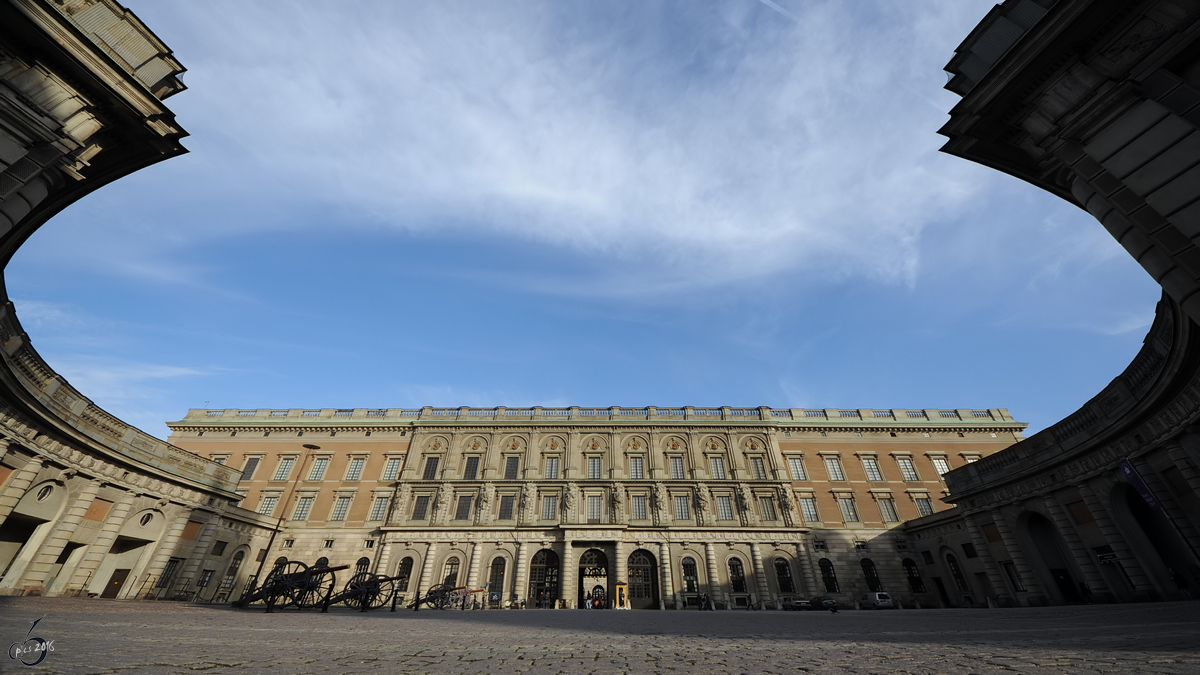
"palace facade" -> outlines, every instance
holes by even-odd
[[[182,421],[170,423],[172,444],[242,473],[237,488],[243,506],[279,524],[279,535],[260,559],[343,564],[407,579],[401,590],[406,599],[437,583],[490,587],[492,607],[512,602],[544,607],[580,607],[585,598],[611,599],[617,583],[626,583],[633,608],[695,607],[706,592],[718,608],[779,607],[793,598],[829,595],[848,605],[867,591],[887,590],[909,605],[937,606],[937,594],[922,578],[919,556],[900,523],[947,509],[942,473],[989,456],[1021,439],[1024,426],[1003,410],[877,410],[734,408],[426,408],[419,409],[191,410]]]

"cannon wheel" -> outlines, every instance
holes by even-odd
[[[370,609],[378,609],[390,603],[396,591],[396,586],[394,581],[382,575],[376,575],[379,587],[378,591],[373,601],[370,606]]]
[[[336,583],[336,575],[332,572],[314,574],[311,569],[304,575],[300,584],[295,593],[295,603],[298,608],[305,609],[317,607],[321,604],[334,587]]]
[[[367,572],[362,572],[355,575],[348,581],[343,589],[344,603],[347,607],[361,609],[364,605],[369,608],[374,607],[380,591],[380,585],[377,575]]]
[[[435,589],[437,594],[436,603],[437,608],[442,610],[449,609],[453,606],[456,596],[453,585],[448,584],[443,584]]]
[[[269,605],[287,606],[289,604],[296,604],[297,591],[303,584],[309,569],[304,563],[297,561],[291,561],[274,567],[264,583],[265,592],[264,596]]]

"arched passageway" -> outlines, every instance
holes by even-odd
[[[1042,514],[1032,513],[1027,516],[1026,525],[1030,537],[1045,574],[1053,583],[1052,588],[1058,597],[1059,602],[1074,603],[1083,602],[1079,584],[1073,565],[1061,536],[1054,524]]]
[[[554,608],[559,597],[559,580],[560,564],[558,555],[550,549],[541,549],[533,556],[530,566],[529,602],[536,608]]]
[[[588,549],[579,558],[578,607],[586,607],[590,601],[594,605],[599,601],[599,606],[603,607],[607,606],[608,589],[608,563],[607,556],[601,551],[597,549]]]
[[[658,580],[658,567],[654,555],[643,549],[638,549],[631,554],[628,561],[628,590],[631,609],[654,609],[659,607]]]

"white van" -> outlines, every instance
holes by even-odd
[[[885,592],[874,592],[863,595],[859,602],[862,609],[894,609],[895,605],[889,594]]]

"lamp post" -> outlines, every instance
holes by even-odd
[[[265,563],[268,558],[275,539],[281,528],[288,505],[306,465],[309,453],[314,450],[319,450],[320,446],[312,444],[304,444],[303,447],[306,451],[298,468],[296,476],[293,480],[288,493],[281,506],[281,513],[269,539],[268,544],[259,563],[255,576],[254,587],[259,587],[261,578],[261,572]],[[252,587],[249,592],[254,592]]]

